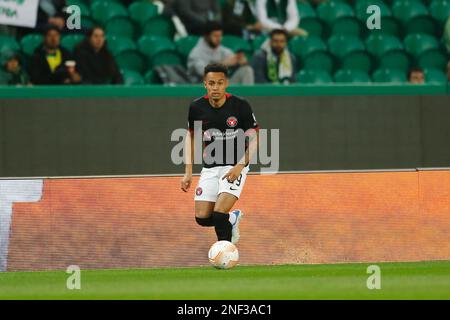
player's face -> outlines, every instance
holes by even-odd
[[[204,85],[206,89],[208,94],[211,98],[215,100],[219,100],[223,98],[225,96],[227,87],[228,87],[228,81],[224,73],[220,72],[209,72],[206,76],[204,80]]]

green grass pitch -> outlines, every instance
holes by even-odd
[[[450,299],[450,261],[436,261],[434,262],[400,263],[373,263],[318,265],[245,266],[239,266],[230,270],[216,270],[211,267],[170,269],[120,270],[81,270],[81,290],[67,290],[66,281],[69,275],[64,272],[13,272],[0,274],[0,299],[181,299],[185,300],[194,299]],[[368,277],[367,266],[377,264],[381,269],[381,290],[368,290],[366,284]]]

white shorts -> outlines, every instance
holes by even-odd
[[[202,168],[200,179],[196,188],[194,200],[197,201],[201,201],[216,202],[220,194],[225,192],[233,195],[239,198],[244,186],[249,168],[248,166],[243,168],[239,177],[232,183],[228,182],[227,179],[222,180],[222,177],[231,170],[234,166],[219,166],[211,168]]]

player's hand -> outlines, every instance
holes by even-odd
[[[192,175],[188,174],[185,174],[181,181],[181,189],[185,192],[187,192],[189,189],[191,185],[192,181]]]
[[[238,164],[232,168],[229,172],[222,177],[222,180],[227,179],[228,183],[232,183],[239,177],[244,166],[239,164]]]

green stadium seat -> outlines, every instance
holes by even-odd
[[[405,70],[409,69],[410,63],[410,59],[408,54],[404,50],[403,45],[399,39],[394,36],[386,34],[375,33],[369,36],[366,41],[366,47],[369,53],[376,59],[378,68],[385,69],[398,69]]]
[[[439,42],[432,36],[425,34],[418,33],[416,34],[411,34],[405,37],[404,42],[404,46],[406,51],[416,58],[421,55],[425,52],[429,50],[439,50]]]
[[[109,36],[109,35],[105,38],[107,38],[107,44],[109,49],[114,56],[116,56],[124,52],[129,51],[137,51],[137,46],[135,42],[130,38],[117,36]]]
[[[313,7],[307,2],[302,2],[298,1],[297,4],[298,9],[300,18],[300,23],[299,27],[305,29],[311,35],[321,37],[323,36],[324,28],[322,21],[318,18],[316,13]]]
[[[333,80],[329,73],[323,70],[302,70],[298,72],[297,77],[297,81],[300,83],[310,84],[331,83],[333,82]]]
[[[37,48],[43,43],[43,36],[44,35],[32,33],[34,34],[29,34],[23,37],[20,42],[22,49],[22,50],[26,56],[32,56]]]
[[[405,29],[406,34],[422,32],[420,33],[436,34],[436,25],[434,21],[429,14],[427,9],[423,3],[419,1],[409,0],[396,0],[392,6],[392,10],[394,17],[401,21]]]
[[[317,14],[319,18],[327,24],[328,28],[328,33],[332,35],[348,35],[359,36],[361,32],[361,26],[359,21],[355,17],[354,12],[352,7],[346,3],[334,0],[330,0],[322,3],[317,7]]]
[[[61,42],[61,46],[68,50],[68,51],[73,52],[76,46],[80,43],[85,39],[85,36],[86,35],[74,33],[76,34],[69,34],[62,37]]]
[[[448,61],[447,56],[443,49],[439,49],[435,50],[430,50],[425,52],[417,58],[417,65],[422,68],[425,69],[427,68],[444,70],[446,68],[447,64]]]
[[[306,70],[322,70],[327,72],[331,74],[335,67],[335,62],[333,58],[328,51],[316,51],[305,57],[304,61],[300,61],[300,67]]]
[[[92,29],[93,27],[97,25],[93,19],[89,17],[82,17],[81,22],[81,27],[86,30]]]
[[[382,56],[391,51],[399,51],[397,50],[403,51],[403,45],[400,40],[396,37],[391,35],[381,34],[372,34],[365,40],[366,47],[369,53],[378,58]]]
[[[255,52],[261,49],[261,47],[268,38],[269,40],[269,36],[265,35],[261,35],[257,37],[252,41],[252,48],[254,52]]]
[[[248,56],[246,57],[251,57],[252,53],[253,53],[253,49],[250,43],[242,38],[240,37],[235,36],[231,35],[224,35],[222,39],[222,45],[230,49],[234,52],[241,50]]]
[[[334,76],[334,80],[339,83],[370,83],[371,81],[370,77],[369,76],[366,72],[359,70],[351,70],[341,69],[336,72]]]
[[[150,58],[161,52],[167,52],[176,51],[176,47],[175,43],[168,39],[163,37],[153,36],[142,36],[138,42],[139,51],[147,57]]]
[[[157,16],[147,21],[144,26],[142,30],[142,35],[150,35],[164,37],[169,39],[173,39],[175,32],[175,28],[171,20],[165,17],[161,16]]]
[[[102,1],[97,1],[91,4],[91,14],[93,19],[102,25],[106,25],[106,22],[111,19],[118,17],[127,17],[128,13],[127,9],[121,4],[115,1],[111,1],[101,0]]]
[[[150,60],[150,64],[153,68],[154,67],[162,65],[183,65],[183,63],[182,59],[178,53],[174,50],[172,51],[167,51],[158,53],[153,56]]]
[[[327,47],[321,38],[315,36],[311,36],[305,37],[298,36],[291,39],[289,43],[289,47],[291,52],[296,56],[299,61],[304,59],[310,54],[314,52],[321,51],[327,51]]]
[[[429,7],[429,11],[431,15],[438,23],[442,25],[446,22],[450,15],[450,0],[434,0],[430,3]]]
[[[124,79],[124,84],[128,86],[141,85],[145,84],[144,78],[138,72],[130,70],[123,69],[121,72]]]
[[[149,70],[145,75],[144,78],[146,84],[161,84],[161,81],[157,75],[153,70]]]
[[[18,42],[17,42],[15,38],[8,36],[0,35],[0,53],[5,52],[19,52],[20,50],[20,46]]]
[[[146,22],[155,17],[158,16],[158,11],[157,6],[149,2],[143,1],[138,1],[140,2],[135,2],[131,4],[128,8],[130,18],[141,26],[144,26]]]
[[[364,43],[357,37],[348,36],[340,35],[339,36],[335,35],[330,38],[328,42],[328,46],[331,52],[337,59],[340,63],[340,69],[356,69],[368,72],[372,69],[372,59],[368,52],[365,49]]]
[[[447,83],[448,81],[448,79],[445,73],[442,71],[438,69],[433,69],[427,68],[429,69],[424,69],[425,81],[427,83]]]
[[[407,75],[405,70],[393,69],[388,69],[382,68],[384,69],[379,69],[374,72],[372,76],[374,82],[381,83],[406,83],[407,81]]]
[[[105,26],[105,30],[107,35],[117,36],[121,36],[130,38],[134,38],[136,34],[135,30],[135,26],[133,22],[129,19],[125,17],[118,17],[111,19],[109,19]]]
[[[89,8],[87,4],[84,1],[80,0],[67,0],[66,2],[67,6],[77,5],[80,9],[82,18],[86,17],[90,17],[91,13]]]
[[[147,63],[146,59],[139,51],[135,50],[127,50],[129,51],[124,51],[120,53],[115,56],[115,59],[120,68],[121,69],[125,69],[135,71],[141,73],[143,73],[147,68]]]
[[[199,40],[200,36],[196,36],[190,35],[191,36],[184,37],[180,39],[179,39],[175,42],[177,51],[183,59],[184,63],[186,63],[188,56]]]

